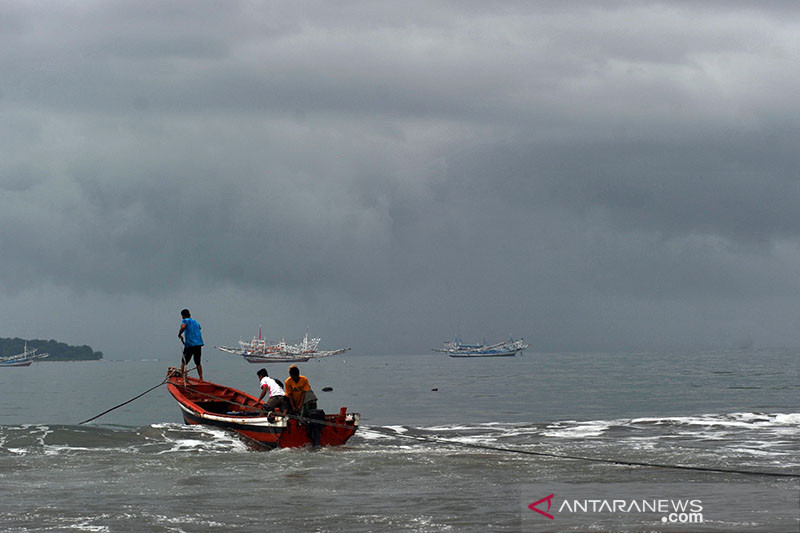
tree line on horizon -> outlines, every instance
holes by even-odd
[[[103,353],[99,351],[94,351],[89,345],[75,346],[52,340],[9,338],[0,338],[0,357],[6,357],[21,354],[25,348],[27,342],[27,349],[37,349],[37,354],[48,353],[50,356],[40,361],[63,361],[86,360],[99,360],[103,358]]]

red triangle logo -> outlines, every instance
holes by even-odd
[[[535,502],[529,505],[528,508],[554,521],[554,516],[548,513],[537,508],[536,506],[543,503],[543,502],[547,501],[547,511],[549,511],[551,507],[551,501],[555,494],[550,494],[550,495]]]

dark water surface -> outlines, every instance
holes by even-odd
[[[623,354],[526,353],[517,358],[451,359],[442,354],[403,356],[339,356],[299,365],[329,412],[344,406],[363,414],[361,430],[344,447],[315,450],[254,451],[231,433],[182,425],[178,407],[163,386],[85,426],[76,424],[159,384],[172,360],[39,363],[27,368],[0,369],[0,531],[493,531],[534,530],[524,503],[542,495],[529,493],[531,484],[554,483],[649,483],[690,488],[712,482],[730,493],[730,509],[717,510],[703,525],[678,530],[724,531],[729,530],[798,531],[797,508],[767,513],[746,524],[733,519],[735,509],[764,489],[799,497],[798,479],[618,465],[502,451],[493,448],[551,454],[765,472],[800,472],[800,350]],[[208,349],[204,356],[205,378],[253,393],[258,392],[257,365]],[[630,517],[627,530],[661,531],[663,526],[651,517]],[[581,530],[617,530],[601,517],[588,516]],[[273,377],[286,377],[285,363],[266,366]]]

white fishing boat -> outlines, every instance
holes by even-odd
[[[27,342],[25,342],[24,348],[22,353],[5,357],[0,357],[0,367],[22,367],[31,365],[33,361],[49,357],[49,354],[45,353],[38,354],[36,353],[38,349],[27,349]]]
[[[258,337],[255,337],[249,342],[239,340],[239,347],[218,346],[217,349],[224,352],[244,357],[249,363],[294,362],[305,362],[313,358],[321,358],[341,354],[351,349],[345,348],[333,350],[318,350],[321,338],[310,338],[307,330],[303,339],[293,344],[287,343],[283,338],[279,341],[270,343],[262,337],[262,332],[260,326]]]
[[[479,344],[475,344],[463,343],[458,337],[455,340],[444,343],[441,348],[434,348],[434,351],[446,353],[451,357],[457,358],[478,357],[513,357],[525,350],[529,345],[525,343],[523,339],[513,339],[489,345],[486,345],[485,341]]]

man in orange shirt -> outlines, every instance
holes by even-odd
[[[299,369],[296,365],[292,364],[289,368],[289,376],[285,381],[285,395],[289,400],[292,413],[303,416],[303,408],[316,409],[316,398],[306,377],[301,375]]]

